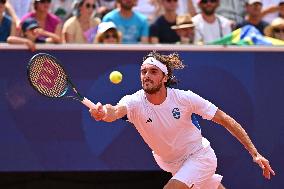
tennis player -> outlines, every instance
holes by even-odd
[[[162,55],[154,51],[145,56],[141,68],[141,77],[142,89],[131,95],[125,95],[115,107],[109,104],[104,105],[97,103],[95,108],[90,110],[91,116],[98,121],[112,122],[127,115],[128,120],[135,125],[136,128],[145,141],[153,151],[153,155],[156,161],[161,168],[166,171],[172,173],[173,176],[165,186],[164,189],[186,189],[190,188],[199,189],[221,189],[225,187],[221,184],[222,175],[215,174],[217,164],[217,159],[214,152],[208,140],[201,136],[201,131],[192,123],[191,114],[195,113],[203,117],[204,119],[211,120],[223,126],[234,136],[239,140],[248,151],[252,157],[253,161],[261,167],[265,178],[269,179],[275,174],[270,165],[268,160],[261,155],[257,150],[244,129],[235,120],[211,103],[191,91],[184,91],[169,87],[177,82],[173,74],[173,70],[178,69],[183,69],[184,65],[180,59],[178,54]]]

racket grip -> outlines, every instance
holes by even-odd
[[[88,99],[84,97],[84,98],[81,102],[90,109],[94,109],[95,108],[95,104],[91,101]]]

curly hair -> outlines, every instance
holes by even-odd
[[[148,57],[152,57],[164,64],[167,67],[168,71],[168,79],[166,83],[165,84],[166,87],[169,87],[175,85],[179,82],[173,74],[173,71],[177,69],[183,69],[185,66],[177,53],[173,53],[168,55],[163,55],[155,51],[153,51],[144,57],[143,56],[143,61],[145,61]]]

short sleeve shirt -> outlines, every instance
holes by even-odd
[[[202,144],[202,138],[201,131],[192,123],[191,114],[194,113],[199,115],[206,119],[211,120],[214,116],[217,110],[216,106],[207,100],[204,99],[191,91],[186,91],[167,88],[167,98],[162,104],[158,105],[151,104],[146,98],[143,90],[138,91],[134,94],[125,96],[120,100],[119,104],[127,106],[127,116],[129,120],[133,124],[150,148],[165,161],[174,161],[189,153],[193,153],[201,148]]]
[[[118,9],[116,9],[106,14],[103,18],[103,22],[113,21],[112,22],[116,25],[118,29],[122,34],[122,43],[137,43],[141,41],[141,37],[148,37],[149,35],[149,25],[146,16],[143,15],[137,12],[133,11],[133,15],[129,18],[126,18],[122,17]]]

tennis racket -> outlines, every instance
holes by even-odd
[[[32,87],[38,92],[42,95],[52,98],[64,98],[62,97],[78,100],[90,109],[94,108],[95,104],[85,97],[82,96],[77,90],[61,64],[56,58],[48,54],[44,53],[38,53],[31,58],[27,67],[27,73],[28,79]],[[71,88],[75,95],[71,96],[67,95],[67,93],[70,89]]]

